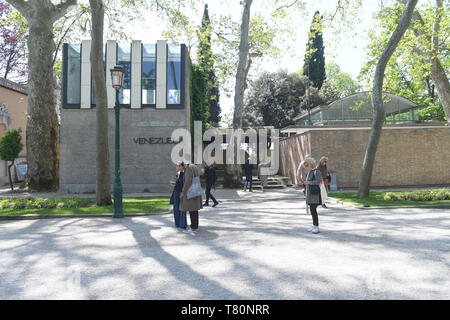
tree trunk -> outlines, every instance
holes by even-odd
[[[92,69],[92,75],[96,98],[96,139],[97,155],[96,159],[97,167],[96,205],[110,205],[112,202],[110,187],[109,149],[108,136],[108,118],[107,95],[106,82],[103,65],[103,36],[104,14],[103,0],[90,0],[92,23],[92,29],[91,34],[92,40],[90,57]]]
[[[35,191],[52,190],[57,188],[59,180],[59,148],[58,121],[56,111],[56,104],[54,92],[56,84],[53,75],[53,54],[55,50],[53,27],[53,23],[63,16],[69,7],[76,4],[76,0],[68,0],[55,4],[49,0],[36,0],[32,1],[16,0],[7,0],[27,19],[29,31],[27,43],[28,49],[28,86],[29,90],[28,101],[26,139],[28,169],[27,180],[30,189]]]
[[[243,105],[244,95],[246,88],[247,75],[249,70],[249,43],[248,39],[250,16],[250,8],[253,0],[245,0],[242,18],[239,49],[239,59],[236,77],[234,102],[233,129],[238,129],[242,128],[243,114]],[[236,163],[236,156],[234,164],[228,164],[226,167],[227,176],[226,183],[232,186],[242,186],[241,177],[241,166]],[[235,148],[239,152],[239,146],[233,141],[229,141],[231,142],[228,148]],[[235,155],[237,155],[236,151]]]
[[[382,96],[382,92],[385,68],[388,62],[395,50],[398,44],[409,26],[413,12],[418,0],[409,0],[403,12],[398,25],[389,40],[385,48],[378,61],[375,73],[372,96],[372,103],[374,110],[374,117],[369,138],[367,147],[364,158],[361,174],[358,192],[358,198],[365,198],[369,196],[370,186],[376,154],[378,144],[382,129],[383,124],[385,120],[385,113]]]
[[[28,85],[29,89],[28,102],[28,112],[26,134],[27,158],[28,167],[27,180],[30,189],[35,190],[53,190],[57,188],[59,177],[59,152],[58,121],[56,111],[56,103],[54,94],[55,86],[52,59],[55,48],[53,37],[53,25],[48,23],[49,19],[47,10],[41,10],[36,8],[37,14],[28,20],[29,29],[28,46],[29,58],[28,62],[29,72]]]
[[[447,122],[450,126],[450,85],[449,81],[441,64],[439,59],[436,57],[432,59],[431,68],[431,76],[436,87],[437,94],[443,106],[443,109],[446,116]]]
[[[8,174],[10,186],[12,191],[14,191],[14,188],[11,175],[11,168],[14,164],[14,162],[13,160],[9,166],[8,164]]]

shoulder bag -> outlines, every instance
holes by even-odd
[[[192,181],[191,185],[187,191],[186,197],[188,198],[186,199],[191,199],[199,196],[202,195],[203,191],[201,187],[199,176],[195,176],[194,170],[191,167],[191,169],[193,173]]]

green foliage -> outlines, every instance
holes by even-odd
[[[195,129],[194,128],[194,121],[202,121],[202,135],[207,128],[207,120],[209,116],[209,105],[207,99],[207,81],[208,77],[205,71],[197,65],[191,63],[190,85],[191,111],[191,130]]]
[[[420,190],[404,192],[388,192],[383,195],[382,194],[377,196],[378,199],[382,199],[388,201],[431,201],[446,200],[450,200],[450,189],[441,189],[437,190]]]
[[[5,161],[14,161],[19,155],[23,148],[22,138],[21,133],[21,129],[7,130],[1,138],[0,141],[0,158]]]
[[[359,91],[361,87],[357,82],[353,80],[349,74],[341,71],[339,66],[333,62],[328,62],[325,66],[327,77],[322,86],[320,92],[324,99],[324,102],[327,104],[355,93]]]
[[[207,74],[206,97],[209,109],[209,116],[207,120],[210,125],[217,125],[221,119],[220,114],[221,110],[219,102],[219,86],[214,67],[214,58],[211,46],[211,24],[208,11],[208,7],[206,3],[205,7],[200,30],[197,33],[199,42],[197,54],[197,65]]]
[[[438,13],[430,2],[424,2],[416,8],[422,19],[422,24],[413,21],[398,46],[386,67],[384,83],[384,90],[406,98],[417,104],[432,107],[429,111],[422,112],[424,121],[430,119],[433,114],[441,114],[438,110],[442,108],[435,91],[435,86],[431,77],[431,58],[437,57],[445,71],[450,69],[450,57],[448,53],[450,32],[450,6],[444,6],[444,10]],[[362,69],[359,77],[361,81],[365,83],[366,88],[371,88],[377,61],[390,36],[397,25],[403,9],[403,4],[396,3],[384,6],[377,16],[378,26],[369,32],[370,43],[367,49],[368,55],[367,63]],[[438,43],[435,47],[430,39],[438,39]],[[415,33],[414,28],[422,31],[422,35]],[[440,16],[440,23],[436,24],[438,16]],[[440,27],[436,34],[435,25]],[[438,119],[445,120],[438,115]],[[428,112],[433,109],[437,112]]]
[[[424,121],[430,120],[445,121],[446,119],[442,104],[439,103],[438,105],[432,105],[428,107],[418,110],[419,120]]]
[[[307,100],[306,93],[307,81],[306,77],[301,77],[296,73],[289,74],[285,71],[279,71],[275,73],[263,72],[259,78],[252,82],[245,102],[244,115],[244,126],[273,126],[276,128],[282,128],[295,123],[291,120],[301,113],[301,108],[306,106]],[[318,93],[317,89],[313,88],[309,98],[311,108],[323,103],[322,99]]]
[[[303,69],[303,74],[308,77],[314,87],[320,90],[324,81],[326,77],[325,70],[325,64],[324,49],[322,31],[322,22],[323,18],[317,10],[314,15],[309,34],[309,39],[307,45]]]
[[[88,207],[94,205],[95,203],[93,199],[88,199],[76,197],[70,198],[42,198],[27,197],[25,198],[8,198],[1,200],[0,205],[0,209],[4,210],[7,209],[37,209],[68,208],[77,208]]]

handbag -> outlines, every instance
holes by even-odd
[[[320,189],[321,201],[322,205],[323,203],[324,205],[328,198],[328,192],[327,194],[326,188],[324,184],[320,184]]]
[[[175,190],[173,190],[173,191],[170,198],[170,204],[174,204],[174,200]]]
[[[310,184],[309,186],[309,190],[310,194],[319,194],[320,192],[320,186],[318,185],[314,185]],[[315,173],[313,172],[314,177],[313,178],[312,180],[315,180]]]
[[[201,187],[200,180],[200,178],[199,177],[194,175],[192,179],[192,181],[191,185],[187,191],[186,195],[187,199],[191,199],[199,196],[202,195],[203,191]]]

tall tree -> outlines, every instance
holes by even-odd
[[[274,73],[264,72],[254,81],[252,81],[245,100],[244,119],[244,126],[272,126],[276,128],[283,128],[294,123],[293,118],[300,114],[302,106],[305,100],[306,89],[308,81],[305,76],[300,76],[295,73],[289,74],[285,71],[281,70]],[[317,106],[323,102],[317,91],[310,97],[313,106]]]
[[[90,56],[94,88],[96,96],[96,145],[97,151],[96,164],[97,168],[96,191],[96,205],[107,205],[112,204],[110,185],[109,150],[108,135],[108,107],[106,83],[105,75],[103,65],[103,52],[104,6],[103,0],[90,0],[92,23],[92,27],[91,34],[92,40]]]
[[[445,96],[450,90],[448,79],[448,71],[450,67],[449,43],[450,29],[446,26],[450,25],[450,7],[441,7],[438,0],[433,7],[433,1],[422,2],[422,6],[417,6],[413,15],[411,24],[386,68],[385,89],[395,94],[405,97],[418,104],[427,106],[436,113],[440,114],[444,113],[443,106],[446,100]],[[392,5],[384,7],[376,17],[380,26],[368,34],[371,40],[368,49],[369,59],[361,71],[360,77],[370,86],[373,80],[375,66],[382,49],[395,27],[402,12],[403,5],[397,1]],[[449,117],[450,108],[446,107],[447,121]]]
[[[244,94],[247,87],[247,77],[252,61],[249,57],[249,36],[250,14],[250,8],[252,4],[252,0],[244,0],[243,6],[244,4],[241,23],[239,49],[239,58],[236,75],[235,86],[234,106],[233,121],[232,120],[233,129],[238,129],[242,128],[243,116],[243,108]],[[236,163],[236,158],[233,164],[228,164],[226,170],[225,185],[239,187],[242,185],[241,179],[241,165]],[[239,148],[236,141],[230,141],[228,148],[235,148],[238,152]],[[237,152],[233,153],[236,155]]]
[[[211,46],[211,22],[209,17],[208,6],[209,5],[205,4],[201,27],[198,33],[199,44],[197,54],[197,65],[204,70],[208,74],[207,85],[207,99],[209,107],[209,116],[207,120],[209,124],[217,126],[221,119],[220,114],[221,111],[219,101],[219,90],[217,76],[216,78],[214,67],[214,58]]]
[[[449,124],[450,124],[450,84],[444,68],[439,57],[439,53],[442,49],[441,36],[441,29],[444,29],[447,34],[446,37],[448,37],[449,7],[444,8],[442,0],[436,0],[436,7],[434,13],[435,19],[431,25],[427,25],[419,11],[415,10],[412,17],[414,35],[416,36],[418,45],[415,49],[430,65],[431,78],[436,86],[437,92],[441,102]],[[448,42],[444,41],[445,50],[447,54],[448,59]],[[406,0],[399,0],[397,1],[404,4]]]
[[[352,79],[351,75],[342,71],[339,66],[334,62],[328,62],[325,67],[327,77],[322,86],[320,92],[324,99],[324,103],[328,104],[334,101],[339,99],[350,95],[358,91],[361,87],[356,81]]]
[[[54,94],[55,84],[53,73],[53,54],[55,50],[53,24],[66,13],[69,7],[76,4],[76,0],[68,0],[55,3],[49,0],[26,1],[22,0],[7,0],[28,20],[29,34],[27,42],[29,75],[28,80],[29,91],[28,100],[26,140],[28,169],[27,180],[29,187],[33,190],[53,190],[58,186],[59,178],[59,152],[58,121],[56,111],[56,103]]]
[[[322,21],[323,17],[321,16],[319,11],[316,11],[314,15],[313,20],[311,24],[309,35],[309,39],[307,45],[305,56],[303,69],[304,75],[308,77],[314,87],[320,90],[325,79],[326,79],[325,68],[324,46],[323,42],[322,29]]]
[[[359,185],[358,194],[358,198],[365,198],[369,196],[370,186],[375,158],[378,144],[383,124],[385,121],[385,113],[382,94],[383,88],[383,82],[386,67],[392,55],[396,49],[399,43],[410,24],[413,13],[418,0],[408,0],[396,28],[391,36],[378,61],[375,72],[372,94],[372,103],[374,110],[374,117],[370,133],[369,139],[364,158]]]

